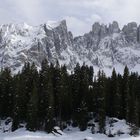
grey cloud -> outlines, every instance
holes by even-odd
[[[37,25],[41,23],[46,22],[49,20],[54,20],[59,21],[57,20],[67,19],[67,23],[70,31],[71,29],[75,36],[76,35],[82,34],[91,29],[91,25],[96,21],[107,24],[113,21],[113,20],[117,20],[120,24],[121,26],[127,23],[128,22],[135,21],[139,23],[140,23],[140,8],[139,10],[140,1],[138,0],[84,0],[4,0],[6,1],[0,0],[1,3],[0,8],[0,23],[17,22],[26,22],[33,25]]]

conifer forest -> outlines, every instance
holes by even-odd
[[[123,75],[116,73],[115,69],[113,69],[111,77],[107,77],[103,71],[98,71],[97,75],[94,74],[94,68],[91,66],[86,66],[84,63],[81,67],[78,63],[71,74],[67,71],[66,65],[60,66],[57,61],[55,65],[47,63],[47,60],[44,60],[41,65],[41,69],[38,71],[34,64],[26,63],[20,73],[13,75],[9,68],[2,69],[0,73],[0,117],[3,119],[10,116],[13,120],[12,131],[14,131],[20,127],[20,123],[26,123],[26,129],[31,131],[35,131],[39,130],[48,132],[49,133],[51,132],[54,126],[59,126],[62,130],[66,128],[67,124],[75,127],[79,127],[81,131],[87,130],[88,122],[93,119],[99,124],[99,133],[105,133],[105,125],[106,117],[112,117],[120,119],[125,119],[132,129],[131,134],[133,135],[137,133],[140,126],[140,83],[140,76],[136,73],[132,72],[130,73],[126,65]]]

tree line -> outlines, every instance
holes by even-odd
[[[49,64],[47,60],[44,60],[41,65],[41,69],[38,71],[35,64],[26,63],[21,71],[17,75],[12,75],[9,68],[2,69],[0,73],[0,118],[3,119],[10,116],[13,120],[12,131],[14,131],[20,127],[20,123],[26,123],[27,130],[34,131],[38,130],[45,131],[49,133],[51,132],[54,126],[59,126],[62,130],[68,126],[66,125],[71,125],[74,127],[79,127],[81,131],[86,130],[89,120],[95,119],[99,126],[99,133],[105,133],[105,125],[106,117],[115,117],[121,119],[125,119],[131,127],[131,134],[133,135],[138,134],[138,129],[140,126],[140,76],[136,73],[130,73],[126,65],[123,75],[116,73],[115,69],[113,69],[111,77],[107,77],[103,71],[99,71],[96,77],[94,75],[94,70],[92,66],[86,66],[84,63],[81,67],[78,63],[73,72],[69,74],[65,65],[61,66],[59,65],[58,60],[55,65]]]

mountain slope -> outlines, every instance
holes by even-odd
[[[36,27],[30,26],[25,23],[21,24],[9,24],[0,26],[0,68],[6,67],[10,67],[13,72],[17,72],[21,69],[25,62],[29,61],[30,63],[34,62],[39,69],[40,64],[43,59],[47,58],[49,62],[55,63],[57,59],[62,64],[66,64],[69,70],[73,69],[77,62],[81,64],[84,62],[88,65],[93,65],[97,69],[101,68],[108,72],[115,66],[120,73],[126,64],[132,71],[138,70],[140,65],[140,27],[135,22],[129,23],[123,27],[121,31],[117,22],[114,22],[108,26],[102,24],[101,26],[98,22],[94,23],[90,32],[78,37],[73,38],[72,33],[68,31],[65,19],[64,21],[58,22],[49,22],[45,24]]]

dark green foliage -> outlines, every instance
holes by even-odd
[[[47,99],[48,101],[47,96],[48,90],[47,92],[48,84],[48,80],[49,68],[48,61],[46,59],[42,62],[41,67],[41,69],[39,75],[39,110],[38,112],[39,116],[38,120],[39,118],[39,123],[41,131],[42,130],[44,130],[44,126],[42,125],[45,123],[45,119],[47,114],[47,102],[48,104]]]
[[[13,84],[13,78],[12,78],[10,69],[6,68],[5,69],[1,71],[0,76],[0,102],[1,100],[0,104],[1,103],[0,107],[1,105],[0,109],[1,113],[0,112],[1,117],[10,117],[8,116],[12,117],[11,113],[12,114],[13,99],[14,91],[13,87],[14,89]]]
[[[122,111],[123,115],[123,116],[127,116],[125,118],[128,122],[129,120],[129,112],[130,110],[129,109],[131,105],[130,102],[131,98],[130,100],[131,96],[130,98],[129,84],[129,71],[127,67],[127,65],[124,70],[123,81],[123,90],[122,94],[123,108],[123,113]]]
[[[61,78],[60,83],[60,95],[59,99],[60,98],[59,100],[61,100],[62,111],[61,116],[62,114],[62,118],[64,121],[68,121],[71,117],[71,113],[70,115],[71,109],[71,102],[70,104],[71,100],[71,97],[69,89],[69,83],[68,78],[69,80],[67,70],[65,64],[62,68],[61,66],[61,76],[60,80]]]
[[[139,134],[139,109],[138,111],[139,107],[139,104],[137,98],[134,103],[133,110],[132,118],[131,122],[132,120],[131,129],[131,133],[129,134],[136,136],[140,135]],[[133,99],[133,101],[134,101],[134,100]]]
[[[47,91],[47,103],[46,108],[45,112],[46,110],[45,123],[45,129],[49,134],[52,130],[54,125],[55,125],[54,120],[54,94],[53,90],[52,77],[53,76],[51,71],[49,70],[48,74],[48,78]]]
[[[80,130],[83,131],[87,129],[87,124],[88,120],[87,113],[88,115],[88,110],[86,106],[87,106],[85,102],[83,101],[82,101],[79,108],[78,107],[77,114],[77,120]]]
[[[38,127],[38,94],[37,89],[35,83],[33,83],[33,87],[30,98],[28,105],[27,116],[27,126],[26,126],[28,130],[32,131],[36,131]]]
[[[115,69],[113,69],[111,77],[106,77],[103,71],[99,71],[97,77],[94,77],[93,72],[94,72],[93,67],[89,67],[84,64],[81,67],[78,63],[76,66],[73,73],[69,74],[65,65],[61,67],[57,60],[56,65],[49,64],[47,60],[44,60],[41,65],[41,70],[38,72],[34,64],[26,63],[25,64],[21,72],[13,76],[8,68],[1,70],[0,77],[0,118],[10,117],[14,118],[13,119],[12,132],[19,128],[21,122],[26,122],[27,124],[26,128],[31,131],[42,130],[50,133],[55,125],[59,126],[63,130],[66,126],[69,121],[69,125],[78,126],[82,132],[87,129],[87,125],[89,120],[95,119],[99,124],[99,133],[105,133],[105,126],[106,116],[111,117],[116,117],[122,119],[126,119],[127,123],[131,125],[131,135],[138,135],[138,129],[140,126],[140,106],[139,108],[140,96],[139,92],[140,90],[140,76],[136,73],[129,73],[128,67],[125,67],[123,76],[119,74],[117,76]],[[94,133],[94,126],[91,131]]]
[[[98,75],[98,82],[97,87],[98,85],[97,89],[98,87],[98,98],[97,96],[98,104],[98,111],[97,114],[98,112],[99,122],[99,132],[101,133],[105,133],[105,123],[106,119],[105,108],[105,84],[106,80],[105,75],[103,71],[101,73],[99,70]]]
[[[112,75],[110,79],[108,80],[108,84],[107,88],[108,86],[107,96],[108,100],[107,98],[107,112],[108,116],[112,117],[116,117],[119,118],[120,116],[120,108],[121,110],[120,103],[120,95],[119,90],[120,92],[119,88],[119,84],[117,76],[115,69],[113,69]]]

